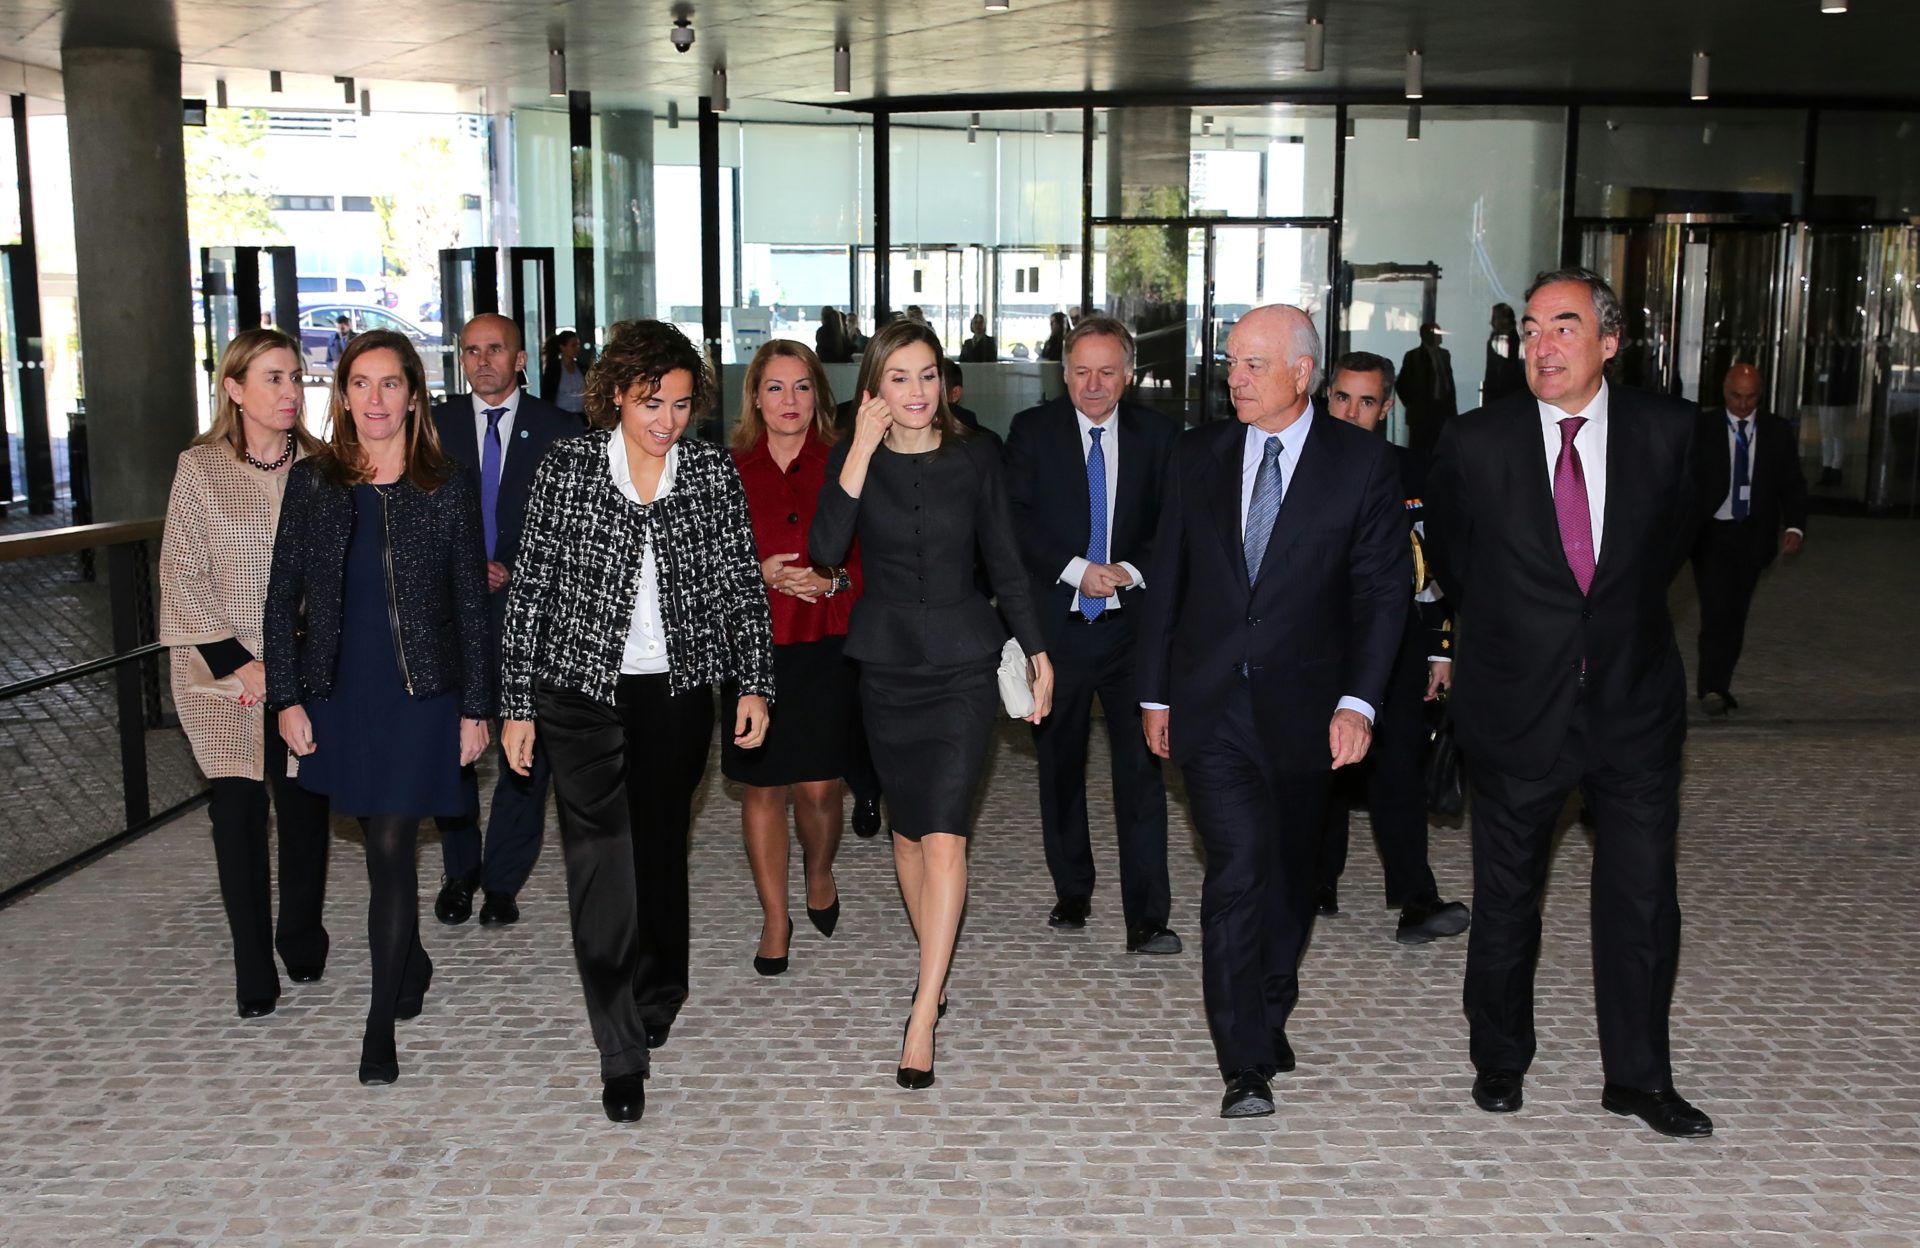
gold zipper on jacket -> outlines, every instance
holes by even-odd
[[[397,597],[393,571],[392,546],[388,505],[388,491],[375,489],[381,501],[383,517],[383,557],[387,594],[387,609],[399,670],[409,696],[413,696],[414,691],[405,655],[400,622],[397,609]]]

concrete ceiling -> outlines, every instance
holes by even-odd
[[[174,33],[188,64],[494,88],[523,101],[545,97],[550,43],[565,44],[570,86],[614,102],[690,101],[707,90],[715,62],[727,66],[732,100],[833,104],[832,49],[842,39],[852,48],[854,98],[895,98],[1002,92],[1396,91],[1410,46],[1423,50],[1428,98],[1513,92],[1650,93],[1684,101],[1693,51],[1711,52],[1713,94],[1908,100],[1920,95],[1911,66],[1920,38],[1920,5],[1911,0],[1853,0],[1846,15],[1822,15],[1818,0],[1621,0],[1585,6],[1547,6],[1536,0],[1320,0],[1327,29],[1324,72],[1302,70],[1308,0],[1013,0],[1011,12],[990,13],[973,0],[171,0]],[[63,28],[72,43],[139,41],[164,28],[169,0],[0,0],[0,57],[57,67]],[[690,53],[674,52],[666,35],[680,9],[692,17],[698,40]]]

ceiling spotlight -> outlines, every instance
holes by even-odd
[[[678,129],[680,124],[680,116],[677,101],[669,101],[667,113],[667,122],[669,129]]]
[[[270,71],[269,80],[269,88],[271,93],[279,94],[283,92],[283,87],[282,72],[277,70]]]
[[[851,57],[849,45],[842,44],[835,48],[834,63],[834,94],[842,96],[851,95]]]
[[[1405,98],[1417,100],[1423,98],[1423,62],[1422,53],[1418,50],[1411,50],[1407,53],[1405,75]]]
[[[1213,127],[1213,117],[1210,115],[1203,115],[1201,122],[1201,132],[1202,136],[1211,136]]]
[[[1235,150],[1235,133],[1233,125],[1229,124],[1226,129],[1224,144],[1226,150],[1231,151]]]
[[[1356,122],[1354,118],[1350,116],[1345,120],[1344,133],[1344,139],[1351,140],[1356,137]]]
[[[566,57],[563,49],[559,47],[550,48],[549,61],[549,95],[556,98],[565,97],[567,93]]]
[[[370,90],[362,89],[359,94],[359,108],[361,116],[371,116]]]
[[[730,106],[728,92],[727,71],[724,67],[716,65],[712,70],[711,89],[712,110],[717,113],[726,112]]]
[[[225,110],[228,106],[228,97],[227,84],[224,79],[216,79],[216,107]]]
[[[356,92],[353,78],[349,76],[335,76],[334,81],[343,87],[343,101],[350,106],[356,102]]]
[[[1010,9],[1010,0],[985,0],[985,10],[989,12],[1004,12]]]
[[[1408,142],[1419,142],[1421,138],[1421,105],[1415,104],[1408,107],[1406,138]]]
[[[967,132],[967,143],[972,144],[977,143],[977,134],[981,121],[981,116],[978,112],[970,114]]]
[[[1710,57],[1705,51],[1694,53],[1692,64],[1690,98],[1698,102],[1709,99],[1709,79]]]
[[[1845,14],[1848,10],[1848,0],[1821,0],[1820,12],[1824,14]]]
[[[1309,16],[1305,41],[1304,68],[1305,72],[1321,72],[1324,68],[1325,44],[1325,25],[1323,20]]]
[[[1047,136],[1054,136],[1056,131],[1054,112],[1048,111],[1045,115],[1045,132]]]

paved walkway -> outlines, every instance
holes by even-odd
[[[1540,976],[1542,1048],[1521,1114],[1493,1118],[1471,1107],[1459,991],[1464,942],[1397,947],[1373,857],[1356,851],[1342,894],[1349,913],[1321,924],[1303,969],[1304,998],[1291,1030],[1301,1069],[1278,1082],[1278,1116],[1223,1123],[1199,994],[1196,860],[1183,805],[1176,810],[1175,919],[1190,952],[1171,959],[1127,958],[1111,884],[1103,883],[1087,933],[1050,932],[1028,743],[1004,734],[975,847],[972,905],[939,1038],[938,1085],[916,1095],[891,1084],[914,961],[882,844],[848,839],[838,871],[846,914],[831,942],[800,924],[789,975],[763,981],[749,967],[759,920],[738,842],[737,797],[712,777],[694,830],[694,996],[658,1062],[643,1123],[607,1124],[567,939],[559,856],[542,858],[512,930],[425,928],[438,971],[424,1016],[401,1029],[402,1082],[367,1090],[353,1080],[365,996],[364,875],[350,828],[338,829],[329,906],[336,954],[324,982],[289,986],[278,1014],[252,1023],[233,1019],[226,939],[203,818],[184,819],[0,914],[0,1241],[9,1244],[1270,1244],[1275,1242],[1674,1245],[1911,1245],[1920,1241],[1920,845],[1920,670],[1909,639],[1920,612],[1920,525],[1823,520],[1805,561],[1764,585],[1735,722],[1698,726],[1689,745],[1682,869],[1686,940],[1673,1029],[1680,1084],[1719,1124],[1710,1141],[1666,1141],[1600,1110],[1586,943],[1587,840],[1567,835],[1557,861]],[[1446,889],[1461,894],[1470,876],[1463,832],[1437,829],[1434,865]]]

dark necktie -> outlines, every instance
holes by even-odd
[[[1090,513],[1089,540],[1085,557],[1090,564],[1107,562],[1106,470],[1101,441],[1102,429],[1097,427],[1090,430],[1092,442],[1086,463]],[[1109,601],[1080,594],[1078,598],[1078,609],[1089,622],[1095,619],[1106,609]]]
[[[498,423],[508,410],[502,407],[485,409],[488,425],[485,443],[482,449],[481,480],[481,502],[483,517],[483,530],[487,559],[493,560],[497,543],[497,507],[502,469],[503,453]]]
[[[1243,536],[1243,549],[1250,584],[1256,582],[1282,499],[1282,471],[1278,461],[1282,443],[1278,435],[1269,435],[1265,441],[1262,461],[1257,471]]]
[[[1734,445],[1731,498],[1731,515],[1735,521],[1748,518],[1750,507],[1750,460],[1751,448],[1748,431],[1748,419],[1742,418],[1734,423]]]
[[[1565,558],[1583,595],[1589,591],[1595,571],[1592,522],[1587,488],[1582,463],[1575,445],[1575,437],[1587,419],[1582,417],[1569,417],[1558,421],[1562,442],[1554,473],[1554,503]]]

